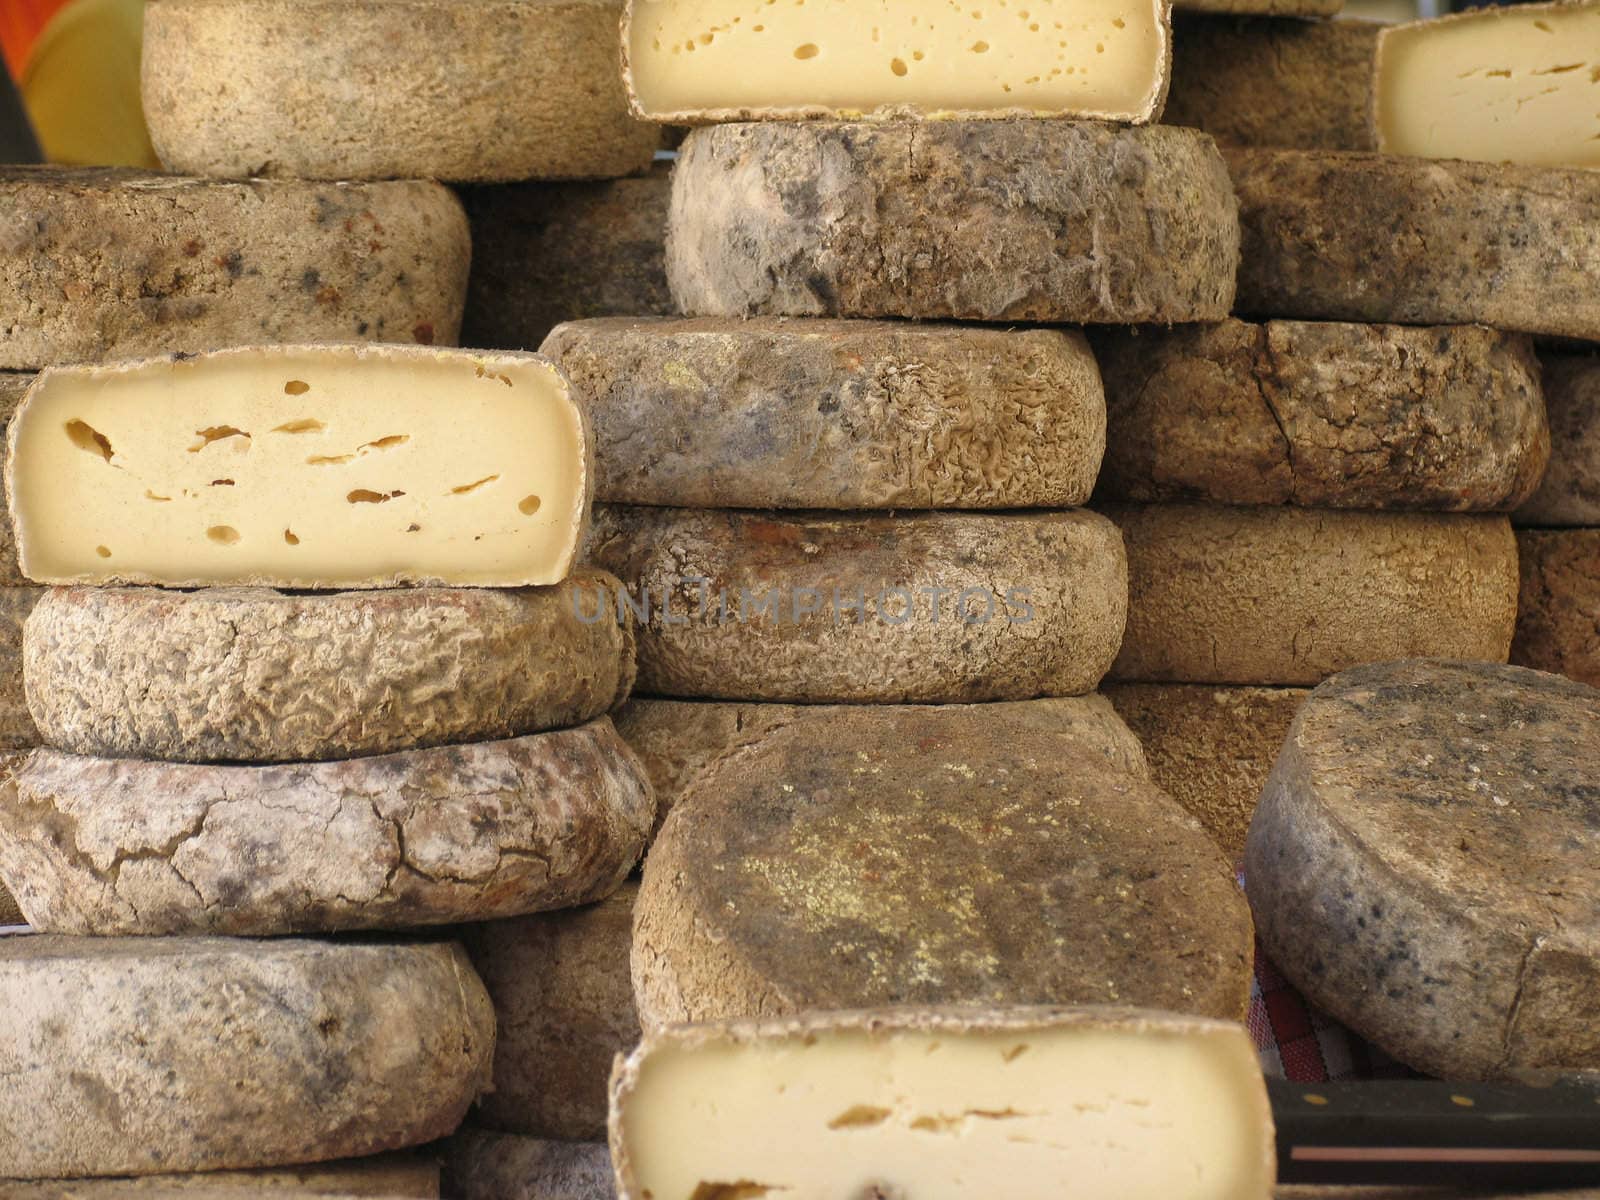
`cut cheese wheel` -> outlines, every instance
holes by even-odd
[[[1600,358],[1586,356],[1542,355],[1543,385],[1551,431],[1552,449],[1549,467],[1536,494],[1513,515],[1515,523],[1534,526],[1600,526]]]
[[[598,505],[588,554],[622,581],[624,591],[585,599],[586,612],[597,617],[607,607],[639,620],[639,691],[667,696],[819,703],[939,703],[1079,695],[1093,690],[1116,654],[1125,618],[1127,564],[1115,526],[1087,512],[873,516],[781,514]]]
[[[1482,324],[1495,328],[1583,339],[1600,339],[1600,294],[1592,284],[1600,269],[1600,172],[1501,164],[1432,161],[1388,155],[1225,148],[1239,202],[1243,239],[1236,306],[1240,314],[1406,324]]]
[[[400,928],[504,917],[598,900],[620,886],[640,857],[654,820],[654,801],[642,768],[605,717],[583,726],[511,740],[436,748],[341,762],[271,766],[216,766],[81,757],[40,749],[0,787],[0,868],[33,927],[44,932],[102,935],[217,933],[251,936],[303,931]]]
[[[1237,208],[1224,164],[1207,135],[1169,127],[1125,128],[1107,124],[1039,121],[910,123],[770,122],[695,129],[683,143],[675,173],[666,262],[673,295],[683,312],[696,315],[884,316],[1065,323],[1159,323],[1221,319],[1232,309],[1238,254]]]
[[[1171,56],[1169,11],[1165,0],[1046,0],[1030,22],[1028,12],[958,8],[950,19],[933,20],[920,0],[818,0],[811,4],[778,6],[755,0],[629,0],[623,25],[624,71],[634,111],[651,120],[677,124],[786,118],[1024,117],[1065,116],[1143,123],[1160,115]]]
[[[1518,664],[1560,674],[1600,688],[1600,529],[1564,529],[1543,531],[1520,530],[1517,538],[1520,555],[1521,589],[1516,632],[1510,659]]]
[[[1372,150],[1376,144],[1370,123],[1375,46],[1381,23],[1361,21],[1294,21],[1271,17],[1196,17],[1175,20],[1173,79],[1163,122],[1204,130],[1221,144],[1327,150]]]
[[[463,324],[464,345],[521,350],[535,350],[553,327],[565,321],[606,316],[664,316],[676,313],[666,281],[665,246],[670,190],[670,164],[660,163],[646,176],[598,182],[540,183],[467,188],[460,193],[469,218],[475,251]]]
[[[674,805],[695,796],[704,780],[724,760],[793,725],[814,725],[825,733],[829,725],[843,720],[855,727],[880,721],[886,731],[900,730],[917,721],[932,735],[944,729],[969,729],[998,739],[1065,738],[1118,769],[1148,779],[1150,774],[1140,742],[1103,696],[1095,695],[970,705],[946,704],[906,708],[691,701],[637,698],[624,705],[614,718],[619,733],[638,754],[657,796],[658,826]]]
[[[1124,534],[1129,562],[1130,595],[1126,636],[1111,676],[1120,681],[1310,685],[1359,663],[1425,656],[1506,661],[1518,603],[1516,542],[1505,517],[1183,505],[1106,507]]]
[[[981,726],[925,720],[916,709],[792,725],[725,759],[667,819],[648,857],[635,916],[633,966],[636,1001],[646,1031],[674,1022],[861,1006],[931,1003],[1129,1003],[1231,1019],[1242,1019],[1249,987],[1252,936],[1244,902],[1222,855],[1193,818],[1151,784],[1090,755],[1072,738],[1035,733],[998,739]]]
[[[81,939],[36,936],[0,939],[0,1059],[15,1066],[0,1075],[0,1111],[30,1117],[0,1124],[0,1163],[22,1177],[79,1177],[258,1167],[363,1155],[431,1141],[452,1131],[487,1081],[495,1028],[488,998],[460,949],[452,944],[213,939]]]
[[[598,499],[633,504],[743,508],[916,509],[1062,508],[1082,505],[1091,493],[1105,447],[1105,400],[1094,358],[1080,333],[859,321],[703,318],[671,320],[596,320],[560,326],[540,349],[561,368],[591,415],[595,431]]]
[[[459,1200],[614,1200],[615,1178],[608,1146],[603,1142],[551,1141],[468,1129],[460,1132],[448,1143],[446,1173],[451,1196]]]
[[[171,1194],[190,1200],[266,1197],[363,1197],[375,1200],[439,1200],[440,1172],[438,1164],[420,1155],[398,1153],[325,1163],[234,1171],[209,1171],[187,1174],[157,1174],[132,1177],[44,1181],[0,1180],[0,1191],[7,1200],[125,1200],[129,1197],[163,1200]]]
[[[1490,8],[1386,28],[1378,39],[1374,115],[1379,150],[1389,154],[1551,166],[1600,167],[1600,126],[1593,99],[1595,50],[1600,47],[1600,2],[1562,2]]]
[[[43,371],[10,425],[6,482],[22,573],[39,583],[149,583],[178,587],[230,584],[309,588],[371,588],[403,583],[511,586],[557,583],[566,577],[580,540],[592,486],[591,448],[585,415],[554,366],[537,356],[392,347],[304,347],[243,348],[192,358]]]
[[[1258,807],[1247,846],[1246,883],[1266,952],[1311,1001],[1406,1064],[1447,1079],[1535,1077],[1600,1068],[1600,946],[1595,921],[1600,889],[1593,804],[1593,747],[1600,743],[1600,691],[1551,675],[1487,664],[1423,661],[1378,664],[1346,672],[1318,688],[1301,708]]]
[[[475,1118],[491,1128],[528,1136],[578,1140],[604,1139],[608,1107],[607,1084],[614,1058],[631,1050],[641,1035],[634,1002],[629,962],[637,884],[629,881],[606,899],[589,906],[479,925],[466,932],[468,953],[488,989],[496,1011],[497,1027],[493,1091],[481,1102]]]
[[[1275,1172],[1275,1152],[1267,1093],[1249,1036],[1237,1025],[1117,1009],[1024,1009],[891,1009],[721,1024],[657,1033],[618,1067],[613,1087],[612,1147],[622,1200],[683,1200],[711,1196],[915,1196],[923,1200],[963,1200],[978,1191],[994,1200],[1044,1200],[1062,1195],[1065,1180],[1075,1200],[1269,1200]]]
[[[275,342],[385,342],[454,345],[460,327],[471,248],[464,211],[449,190],[429,181],[358,184],[284,181],[214,182],[122,170],[3,167],[0,178],[0,368],[20,369]]]
[[[278,175],[335,179],[430,178],[463,181],[624,175],[647,168],[660,141],[656,127],[631,119],[621,80],[617,32],[623,0],[250,0],[157,0],[148,6],[143,43],[143,97],[153,145],[168,169],[214,176]]]
[[[1215,687],[1204,684],[1108,684],[1105,695],[1142,743],[1152,780],[1194,815],[1232,861],[1242,856],[1249,823],[1262,789],[1296,711],[1310,691],[1291,687]]]
[[[27,629],[27,657],[32,706],[49,745],[78,754],[193,762],[326,760],[517,736],[586,722],[621,704],[632,684],[635,651],[631,626],[614,620],[580,621],[579,599],[616,582],[602,572],[580,567],[566,585],[537,589],[417,589],[305,594],[261,589],[212,589],[180,594],[148,588],[74,588],[49,591]],[[0,673],[4,670],[4,637],[0,629]]]
[[[1550,437],[1541,396],[1540,369],[1528,338],[1475,326],[1425,327],[1284,321],[1255,324],[1232,320],[1218,324],[1157,329],[1097,331],[1093,342],[1105,379],[1108,410],[1108,453],[1098,492],[1109,500],[1205,500],[1226,504],[1289,504],[1338,508],[1502,511],[1517,507],[1536,489],[1549,457]]]

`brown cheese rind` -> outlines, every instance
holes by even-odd
[[[1324,17],[1336,15],[1344,8],[1344,0],[1174,0],[1174,8],[1180,12],[1267,15],[1279,17]]]
[[[606,1142],[556,1141],[463,1129],[447,1145],[446,1177],[450,1195],[458,1200],[612,1200],[616,1193],[611,1157]]]
[[[1520,558],[1521,588],[1516,632],[1510,658],[1517,664],[1567,676],[1584,683],[1600,687],[1600,528],[1593,529],[1521,530],[1517,535]]]
[[[1553,446],[1549,466],[1537,491],[1512,517],[1516,524],[1531,526],[1600,526],[1600,357],[1546,354],[1542,357],[1543,385]]]
[[[331,1162],[235,1171],[208,1171],[195,1173],[49,1180],[0,1180],[0,1193],[8,1200],[125,1200],[129,1197],[160,1200],[174,1194],[188,1200],[243,1200],[248,1197],[365,1197],[374,1200],[438,1200],[440,1193],[439,1164],[422,1154],[398,1153]]]

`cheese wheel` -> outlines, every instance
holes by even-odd
[[[0,1179],[6,1200],[127,1200],[128,1196],[162,1200],[173,1193],[194,1200],[264,1197],[366,1197],[375,1200],[440,1200],[440,1172],[438,1164],[421,1155],[398,1153],[324,1163],[234,1171],[209,1171],[187,1174],[158,1174],[117,1178],[14,1181]]]
[[[1521,665],[1560,674],[1600,687],[1600,528],[1592,529],[1521,530],[1517,536],[1520,559],[1521,588],[1516,632],[1510,660]]]
[[[460,1200],[613,1200],[616,1182],[606,1142],[554,1141],[464,1129],[447,1144],[446,1173],[450,1195]]]
[[[1600,357],[1557,354],[1542,355],[1543,385],[1551,432],[1552,448],[1549,466],[1537,491],[1512,517],[1516,524],[1532,526],[1600,526]]]
[[[13,525],[5,498],[0,494],[0,587],[13,587],[26,584],[27,580],[22,575],[18,564]],[[36,376],[31,372],[14,372],[0,371],[0,434],[4,433],[24,395]]]

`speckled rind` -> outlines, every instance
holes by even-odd
[[[1403,1062],[1444,1079],[1482,1080],[1600,1069],[1600,881],[1595,849],[1600,840],[1591,748],[1600,743],[1600,691],[1559,677],[1506,666],[1424,660],[1363,666],[1326,681],[1302,706],[1265,789],[1250,831],[1245,866],[1246,883],[1266,953],[1308,999]]]
[[[1593,529],[1521,530],[1517,535],[1520,560],[1521,590],[1515,636],[1510,657],[1516,664],[1559,674],[1600,688],[1600,528]]]
[[[1231,311],[1238,258],[1237,208],[1223,162],[1209,137],[1191,130],[1052,121],[939,121],[904,124],[769,122],[694,129],[683,144],[674,174],[666,269],[674,298],[685,314],[720,316],[785,315],[1111,323],[1217,320]]]
[[[612,710],[626,698],[633,679],[635,649],[631,625],[614,620],[580,621],[577,599],[616,582],[603,572],[581,566],[565,584],[537,589],[432,588],[308,594],[261,589],[211,589],[182,593],[146,588],[61,588],[47,591],[27,626],[24,652],[31,708],[48,745],[77,754],[193,762],[281,762],[341,759],[443,745],[506,738],[582,723]],[[0,629],[0,671],[4,666],[4,631]]]
[[[1550,463],[1537,492],[1512,516],[1515,523],[1528,526],[1600,526],[1600,357],[1546,354],[1542,356],[1543,386],[1552,440]]]
[[[1248,996],[1252,937],[1246,906],[1225,860],[1195,820],[1153,785],[1092,756],[1070,735],[995,738],[991,731],[880,711],[864,719],[794,725],[724,759],[668,817],[647,860],[635,915],[632,967],[637,1006],[646,1031],[674,1022],[892,1004],[1132,1003],[1241,1020]]]
[[[941,703],[1080,695],[1093,690],[1116,654],[1125,618],[1126,566],[1119,536],[1110,521],[1088,512],[866,516],[808,513],[783,514],[598,505],[588,557],[622,579],[630,602],[642,605],[648,589],[651,610],[639,627],[639,691],[656,695],[811,703]],[[865,596],[864,615],[851,608]]]
[[[448,1143],[445,1173],[450,1193],[457,1200],[614,1200],[615,1180],[607,1143],[551,1141],[464,1128]]]
[[[1129,560],[1129,614],[1122,649],[1109,675],[1117,681],[1313,685],[1336,672],[1361,663],[1428,655],[1506,662],[1516,619],[1518,552],[1507,517],[1490,515],[1357,512],[1285,507],[1170,505],[1105,505],[1103,510],[1123,531]]]
[[[283,342],[379,342],[453,345],[460,331],[471,249],[466,217],[455,196],[437,183],[412,181],[361,184],[276,181],[216,182],[125,170],[11,166],[0,169],[0,368],[28,370],[55,365]]]
[[[0,1028],[0,1109],[31,1118],[0,1125],[0,1157],[9,1171],[29,1177],[77,1177],[241,1168],[361,1156],[431,1141],[453,1130],[488,1079],[495,1024],[487,995],[458,946],[447,943],[244,941],[229,939],[88,939],[21,937],[0,940],[0,1002],[8,1016]]]
[[[452,746],[340,762],[267,766],[214,766],[79,757],[42,749],[0,786],[0,868],[33,926],[41,931],[99,936],[206,933],[252,936],[341,929],[390,929],[498,918],[591,902],[615,890],[634,868],[652,827],[655,805],[644,770],[604,716],[584,726],[504,741]]]
[[[647,169],[661,138],[657,127],[632,119],[621,80],[617,31],[624,0],[194,0],[151,0],[144,26],[142,90],[153,146],[168,169],[217,177],[278,176],[339,179],[432,178],[456,182],[617,176]]]
[[[1600,293],[1592,284],[1600,269],[1600,172],[1354,153],[1224,148],[1238,198],[1243,236],[1236,308],[1242,315],[1430,325],[1479,323],[1493,328],[1581,339],[1600,339]]]
[[[366,1197],[375,1200],[438,1200],[440,1193],[440,1170],[438,1164],[422,1154],[398,1154],[301,1166],[92,1179],[32,1180],[0,1180],[0,1195],[7,1200],[118,1200],[130,1196],[156,1200],[170,1193],[199,1200],[201,1196],[245,1197]]]

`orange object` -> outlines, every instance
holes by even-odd
[[[21,82],[34,46],[50,21],[71,0],[0,0],[0,48],[3,52],[7,68],[13,80]]]

